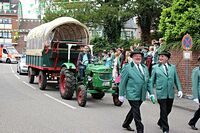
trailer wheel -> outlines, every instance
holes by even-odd
[[[104,97],[105,93],[104,92],[101,92],[97,93],[93,93],[91,94],[94,99],[102,99]]]
[[[87,91],[84,85],[79,85],[77,91],[77,101],[79,105],[79,106],[84,107],[85,107],[87,100]]]
[[[33,83],[34,81],[34,75],[31,73],[33,73],[32,70],[33,72],[32,68],[28,68],[28,79],[29,83]]]
[[[38,81],[39,89],[41,90],[45,90],[47,83],[47,77],[45,72],[44,71],[40,71],[38,77]]]
[[[117,106],[121,106],[123,104],[120,100],[119,102],[118,96],[119,98],[119,90],[118,86],[113,86],[112,89],[115,90],[115,93],[112,94],[113,98],[114,105]]]
[[[74,93],[75,87],[75,78],[74,73],[69,71],[69,70],[66,69],[66,67],[63,67],[61,70],[60,75],[59,86],[59,90],[62,98],[64,99],[68,99],[68,100],[72,99]]]

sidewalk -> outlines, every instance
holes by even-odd
[[[194,112],[195,111],[198,109],[198,104],[193,101],[190,97],[186,97],[180,98],[176,97],[174,100],[173,106],[179,108]]]

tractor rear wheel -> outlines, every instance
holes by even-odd
[[[72,99],[74,93],[75,87],[75,78],[74,73],[66,69],[66,67],[63,67],[61,70],[60,74],[59,85],[59,90],[62,98],[64,99],[68,99],[68,100]]]
[[[112,93],[114,105],[117,106],[121,106],[123,104],[120,100],[119,102],[118,96],[119,98],[119,90],[118,86],[113,86],[112,89],[116,91],[115,92],[113,95]]]
[[[79,105],[79,106],[84,107],[85,107],[87,100],[87,91],[84,85],[79,85],[77,91],[77,101]]]
[[[28,80],[30,84],[31,82],[31,85],[34,81],[35,76],[33,75],[33,71],[31,67],[29,68],[28,69]]]
[[[38,77],[38,81],[39,89],[41,90],[45,90],[47,83],[47,77],[45,72],[44,71],[40,71]]]
[[[101,92],[97,93],[93,93],[91,94],[94,99],[102,99],[104,97],[105,93],[104,92]]]

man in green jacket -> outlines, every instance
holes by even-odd
[[[143,64],[141,64],[143,53],[140,52],[140,51],[134,50],[130,55],[131,58],[132,56],[133,61],[125,66],[124,67],[121,73],[121,80],[119,86],[119,100],[122,102],[124,102],[124,97],[126,94],[126,99],[127,99],[131,107],[130,111],[129,111],[123,124],[122,127],[125,128],[130,131],[134,131],[135,130],[131,128],[130,125],[133,119],[134,119],[137,131],[137,133],[144,133],[144,127],[142,123],[140,112],[140,107],[142,103],[146,98],[146,95],[148,87],[149,77],[149,73],[147,67]],[[151,95],[151,98],[154,103],[154,95]],[[150,95],[154,93],[149,91]]]
[[[193,118],[190,120],[188,124],[190,125],[193,130],[197,130],[199,129],[195,127],[196,123],[200,117],[200,106],[199,104],[200,100],[200,64],[199,66],[194,68],[192,72],[192,93],[194,100],[199,106],[199,108],[198,109],[195,113]],[[200,63],[200,57],[199,55],[198,60]]]
[[[182,95],[182,90],[181,86],[176,69],[175,65],[169,64],[168,61],[171,55],[168,51],[160,51],[162,52],[158,53],[159,57],[159,63],[153,66],[152,73],[150,80],[150,90],[153,90],[155,84],[157,99],[157,100],[160,106],[160,117],[157,123],[163,131],[164,133],[168,133],[169,131],[168,116],[171,111],[175,94],[174,85],[176,85],[176,87],[178,90],[178,96],[181,98],[183,94]]]

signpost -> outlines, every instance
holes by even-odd
[[[192,51],[189,50],[192,48],[192,37],[188,34],[186,34],[182,39],[182,46],[185,51],[183,51],[183,57],[185,61],[185,73],[186,71],[185,75],[185,79],[186,81],[185,83],[186,89],[188,92],[189,88],[189,60],[192,60]]]

